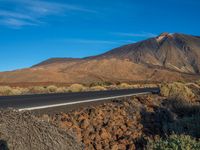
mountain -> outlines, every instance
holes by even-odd
[[[100,56],[100,57],[109,58],[113,58],[128,59],[138,64],[143,64],[156,67],[156,66],[187,73],[199,73],[200,69],[200,37],[181,34],[176,34],[162,33],[161,35],[155,38],[153,38],[140,42],[133,44],[127,45],[110,51]]]
[[[4,72],[0,73],[0,83],[21,83],[19,82],[28,83],[45,82],[68,83],[87,83],[103,81],[118,82],[131,82],[140,81],[144,82],[161,81],[191,80],[199,78],[200,68],[200,37],[176,33],[172,34],[168,33],[162,33],[161,35],[140,42],[127,45],[117,48],[100,55],[80,59],[68,58],[52,58],[33,66],[34,67],[8,72]]]

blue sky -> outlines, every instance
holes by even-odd
[[[53,57],[82,57],[99,54],[119,46],[135,42],[158,35],[162,32],[177,32],[196,35],[200,35],[200,21],[199,16],[200,0],[0,0],[0,71],[12,70],[25,67],[28,67],[41,61]]]

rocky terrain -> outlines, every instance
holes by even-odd
[[[85,145],[87,149],[110,149],[114,150],[123,149],[121,150],[130,149],[135,149],[137,145],[138,140],[142,137],[144,127],[141,122],[142,118],[140,112],[143,107],[151,111],[152,107],[151,97],[144,97],[140,98],[136,97],[135,98],[129,99],[124,102],[119,100],[115,101],[112,103],[106,104],[99,106],[95,107],[91,107],[72,112],[73,113],[63,113],[55,115],[52,119],[52,121],[60,126],[61,128],[75,132],[78,136],[79,141],[82,141]],[[146,103],[146,105],[142,104]]]
[[[200,111],[199,96],[192,92],[199,91],[199,87],[189,88],[183,84],[179,83],[174,84],[163,87],[162,95],[168,94],[167,98],[162,96],[152,95],[142,96],[116,100],[110,103],[106,103],[99,106],[93,106],[73,111],[69,113],[62,113],[48,117],[49,120],[61,128],[67,131],[69,130],[73,132],[77,135],[79,141],[84,143],[86,149],[90,150],[94,149],[98,150],[103,149],[121,150],[148,149],[154,149],[152,145],[149,145],[150,141],[166,137],[166,135],[170,135],[173,133],[190,135],[191,137],[200,138],[198,130],[200,121],[198,116]],[[184,96],[180,95],[185,92]],[[166,88],[171,92],[169,93]],[[189,116],[193,114],[193,117]]]
[[[199,103],[200,97],[199,89],[200,89],[198,84],[193,84],[196,86],[187,85],[180,83],[174,83],[172,84],[162,85],[161,96],[155,95],[151,95],[128,98],[115,100],[111,102],[96,106],[92,106],[72,111],[68,113],[61,113],[51,116],[46,116],[44,117],[57,126],[67,131],[69,130],[75,133],[80,141],[84,143],[86,149],[90,150],[95,149],[99,150],[102,149],[122,150],[131,149],[150,149],[149,141],[153,141],[157,139],[164,138],[168,135],[175,133],[178,135],[188,135],[196,139],[200,138],[198,130],[200,121],[199,117],[199,110],[200,106]]]
[[[1,110],[0,113],[0,149],[3,150],[48,150],[46,149],[56,150],[60,149],[61,150],[76,150],[83,149],[83,147],[81,143],[76,140],[76,136],[73,133],[67,132],[49,123],[42,120],[40,120],[34,116],[29,112],[19,112],[15,110]]]
[[[200,148],[199,134],[200,114],[200,82],[198,81],[194,83],[184,83],[178,82],[160,85],[161,91],[160,95],[152,95],[136,96],[128,98],[117,99],[107,103],[84,107],[68,112],[61,112],[57,114],[44,114],[38,117],[34,116],[29,112],[18,112],[14,110],[0,110],[0,148],[3,149],[41,149],[72,149],[99,150],[103,149],[114,150],[127,150],[144,149],[153,150],[178,149],[183,150],[187,149],[196,150]]]
[[[164,33],[159,36],[145,40],[140,42],[127,45],[111,50],[104,54],[96,56],[81,59],[63,58],[53,58],[40,63],[30,68],[22,69],[9,72],[4,72],[0,73],[0,84],[22,83],[25,84],[29,83],[32,85],[38,83],[63,83],[67,84],[76,83],[81,83],[110,82],[114,83],[119,82],[136,82],[175,81],[192,81],[195,79],[199,78],[200,62],[200,38],[197,36],[188,35],[176,33],[172,34],[168,33]]]

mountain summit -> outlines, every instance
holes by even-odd
[[[91,57],[81,59],[61,58],[55,58],[49,59],[30,68],[14,71],[0,73],[0,82],[10,83],[11,82],[52,82],[73,83],[77,82],[82,83],[87,83],[103,81],[109,81],[113,82],[120,81],[163,81],[186,80],[191,80],[199,77],[200,67],[200,37],[176,33],[171,34],[171,33],[164,32],[158,36],[150,39],[116,48],[103,54]]]

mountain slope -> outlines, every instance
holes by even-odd
[[[0,73],[0,83],[29,82],[48,82],[71,83],[87,83],[103,81],[119,82],[138,81],[164,81],[187,80],[192,80],[199,77],[200,65],[200,37],[181,34],[174,33],[176,34],[162,33],[160,36],[136,43],[123,46],[112,50],[100,55],[81,59],[59,58],[49,59],[30,68],[13,71]]]
[[[135,63],[139,63],[153,66],[157,66],[175,70],[178,71],[188,73],[199,73],[200,67],[200,38],[198,37],[188,35],[180,34],[175,33],[175,34],[164,33],[159,36],[155,38],[153,38],[140,42],[133,44],[127,45],[110,51],[98,57],[109,58],[113,57],[117,58],[126,59],[124,58],[129,59]]]

